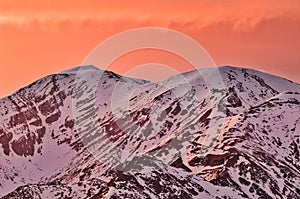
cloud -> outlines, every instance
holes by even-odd
[[[252,28],[263,21],[278,18],[290,19],[300,21],[299,10],[300,12],[300,3],[296,0],[288,0],[284,1],[276,0],[247,1],[227,0],[213,0],[215,1],[202,0],[198,1],[192,0],[188,2],[181,0],[172,1],[168,0],[162,2],[157,0],[145,1],[130,0],[125,2],[121,0],[105,1],[98,1],[94,0],[84,1],[74,1],[66,0],[59,3],[53,3],[49,0],[41,2],[36,0],[32,0],[23,2],[13,0],[0,3],[0,23],[21,26],[30,26],[34,25],[43,28],[57,30],[63,24],[76,27],[88,24],[117,23],[150,24],[158,26],[167,26],[173,23],[184,24],[192,24],[199,28],[205,27],[222,23],[233,24],[234,30]]]

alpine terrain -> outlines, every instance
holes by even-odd
[[[187,199],[191,198],[216,199],[231,199],[247,198],[251,199],[300,198],[300,85],[283,78],[250,69],[226,66],[215,68],[205,68],[173,76],[162,82],[154,82],[126,77],[90,66],[83,66],[45,77],[10,95],[0,99],[0,197],[4,199],[19,198],[95,198]]]

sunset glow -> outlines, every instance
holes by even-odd
[[[299,83],[300,79],[300,3],[296,0],[290,0],[282,1],[278,0],[244,1],[230,0],[226,1],[222,0],[193,0],[187,1],[179,0],[149,1],[131,0],[127,1],[117,0],[108,1],[90,0],[86,1],[68,0],[56,2],[47,0],[43,1],[31,0],[27,1],[7,0],[0,0],[0,96],[6,95],[44,76],[62,71],[82,64],[89,52],[102,41],[117,33],[130,29],[150,26],[167,28],[182,32],[200,43],[208,52],[218,66],[225,65],[241,66],[261,70],[284,77]],[[109,68],[118,73],[123,74],[138,65],[155,62],[170,66],[181,72],[191,70],[190,66],[183,60],[169,53],[148,50],[144,52],[134,52],[121,57]]]

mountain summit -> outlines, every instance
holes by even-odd
[[[162,82],[153,82],[125,77],[109,71],[103,71],[91,66],[82,66],[45,77],[0,100],[0,197],[5,198],[175,198],[212,198],[216,199],[241,198],[300,198],[300,85],[283,78],[250,69],[226,66],[215,68],[206,68],[176,75]]]

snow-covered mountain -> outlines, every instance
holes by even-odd
[[[300,85],[279,77],[249,69],[232,67],[207,68],[176,75],[162,82],[153,82],[121,76],[109,71],[102,71],[90,65],[76,68],[43,78],[9,96],[0,99],[0,159],[0,197],[7,198],[197,198],[300,198]]]

